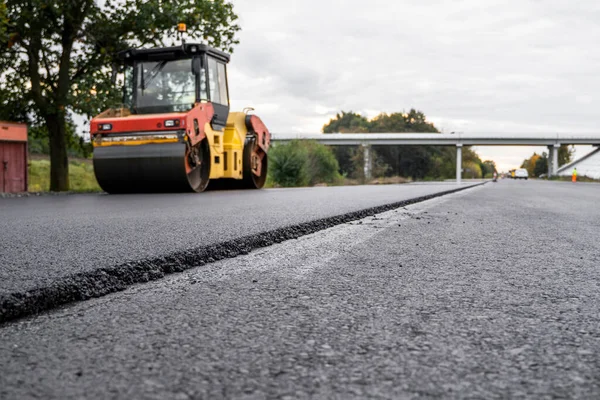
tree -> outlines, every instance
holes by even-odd
[[[521,165],[521,168],[525,168],[528,172],[529,177],[530,176],[539,176],[535,174],[535,170],[537,161],[541,158],[541,156],[534,152],[532,156],[528,159],[525,159]]]
[[[520,167],[527,169],[529,176],[535,176],[537,177],[548,172],[548,154],[544,151],[541,156],[534,152],[530,158],[524,160]],[[562,166],[571,162],[574,152],[574,148],[567,145],[561,145],[558,151],[558,166]]]
[[[494,172],[498,172],[494,161],[490,160],[486,160],[481,163],[480,166],[481,171],[482,175],[483,178],[487,178],[492,176]]]
[[[529,164],[527,169],[529,176],[536,176],[535,173],[535,167],[537,163],[537,161],[542,157],[536,153],[535,152],[529,160]]]
[[[8,15],[7,8],[5,0],[3,0],[0,4],[0,42],[4,43],[7,39],[7,29],[9,21],[8,19]]]
[[[559,167],[566,164],[570,163],[572,161],[572,157],[575,151],[573,146],[569,147],[568,145],[561,145],[558,151],[558,165]]]
[[[462,156],[462,164],[465,178],[483,178],[481,165],[483,164],[477,153],[473,151],[471,147],[465,146],[467,147],[463,147]]]
[[[537,159],[535,164],[533,176],[538,177],[543,174],[546,174],[548,170],[548,157],[546,152],[543,152],[541,156]]]
[[[174,40],[177,22],[184,22],[189,26],[188,37],[192,39],[204,38],[209,45],[231,52],[239,26],[235,24],[236,17],[232,4],[224,0],[178,0],[169,2],[162,0],[108,0],[101,2],[90,0],[49,1],[45,0],[7,0],[6,5],[7,24],[2,35],[2,9],[0,9],[0,106],[14,120],[28,121],[45,125],[48,131],[51,166],[50,189],[56,191],[68,190],[67,121],[71,112],[91,116],[110,106],[120,104],[120,89],[117,84],[118,67],[114,57],[117,52],[128,48],[164,45],[168,39]]]
[[[420,179],[427,177],[438,178],[446,177],[446,172],[453,169],[452,165],[455,161],[455,156],[451,149],[442,148],[431,146],[373,146],[371,156],[373,160],[373,173],[377,172],[388,175],[402,175],[412,177],[413,180]],[[428,122],[424,113],[411,108],[409,112],[382,113],[370,120],[356,113],[343,111],[323,126],[323,133],[383,133],[428,132],[435,133],[440,132],[432,123]],[[362,150],[348,146],[335,146],[334,152],[339,162],[341,172],[352,178],[363,179],[363,169]]]
[[[392,175],[401,175],[408,176],[415,180],[424,178],[432,169],[432,159],[431,155],[438,152],[431,146],[413,146],[409,147],[395,146],[374,146],[376,155],[380,160],[380,164],[385,166],[385,171]],[[377,133],[433,132],[432,133],[440,132],[432,123],[427,122],[425,114],[412,108],[408,113],[392,113],[390,114],[382,113],[374,118],[369,122],[369,132]]]
[[[323,133],[362,133],[369,132],[369,121],[364,117],[351,111],[349,112],[342,111],[341,113],[336,114],[336,118],[330,120],[323,128]]]
[[[482,178],[482,171],[480,166],[481,164],[471,161],[464,161],[463,164],[463,177],[467,179],[477,179]]]
[[[377,116],[370,121],[370,127],[369,132],[378,133],[422,132],[437,133],[440,131],[431,123],[427,122],[425,114],[423,112],[412,109],[407,113],[395,113],[389,114],[383,113]]]
[[[83,138],[76,133],[76,127],[71,118],[67,118],[66,125],[66,134],[67,152],[70,157],[88,158],[92,152],[92,144],[89,142],[85,142]],[[49,136],[47,127],[44,125],[34,125],[28,128],[28,151],[33,154],[49,154],[49,149],[48,138]]]

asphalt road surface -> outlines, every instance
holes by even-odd
[[[501,181],[368,217],[250,252],[238,257],[207,264],[145,284],[0,326],[0,399],[53,398],[154,398],[158,399],[269,398],[600,398],[600,246],[598,240],[600,228],[600,184]]]
[[[306,188],[279,190],[208,192],[200,194],[168,194],[112,196],[101,195],[50,196],[0,199],[0,323],[11,315],[20,315],[75,300],[84,299],[117,290],[136,282],[156,278],[190,263],[199,264],[204,261],[237,254],[280,239],[260,235],[264,243],[248,243],[258,234],[330,217],[456,189],[455,183],[318,188]],[[210,247],[243,237],[249,239],[217,250]],[[166,261],[164,255],[178,253]],[[289,232],[279,232],[283,240]],[[461,187],[468,187],[474,183],[467,183]]]

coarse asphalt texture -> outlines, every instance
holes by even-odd
[[[253,249],[296,237],[412,202],[466,188],[474,184],[433,183],[404,185],[290,189],[282,190],[210,192],[199,194],[134,195],[130,196],[93,195],[0,199],[0,221],[4,228],[0,232],[0,323],[74,301],[83,300],[123,289],[131,284],[157,279],[169,273],[182,271],[193,266],[246,253]]]
[[[225,260],[201,266],[167,278],[0,326],[0,399],[49,398],[200,399],[329,398],[338,399],[391,398],[600,398],[600,285],[599,212],[600,184],[501,181],[351,222]]]

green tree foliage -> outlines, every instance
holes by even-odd
[[[423,132],[429,132],[436,133],[440,131],[431,123],[427,122],[425,114],[412,108],[408,113],[395,113],[389,114],[383,113],[370,120],[362,116],[351,111],[338,113],[335,118],[331,119],[323,128],[323,133],[374,133]]]
[[[362,172],[358,172],[361,170],[363,163],[363,156],[360,150],[357,146],[332,146],[331,148],[333,153],[339,164],[339,170],[342,175],[352,178],[360,178]]]
[[[534,152],[530,158],[524,160],[520,167],[527,169],[530,176],[534,176],[537,177],[542,174],[546,174],[548,171],[548,154],[544,151],[541,156]],[[567,164],[571,162],[575,151],[573,146],[565,145],[561,145],[558,151],[558,165],[559,167]]]
[[[483,179],[484,178],[490,178],[492,177],[494,172],[498,172],[494,161],[490,160],[487,160],[480,163],[480,167]]]
[[[373,146],[376,157],[389,167],[385,169],[385,173],[391,175],[401,175],[410,177],[414,180],[423,179],[428,175],[435,174],[433,160],[434,156],[440,156],[445,150],[431,146]],[[425,114],[412,108],[408,113],[393,113],[389,114],[383,113],[377,116],[370,121],[370,127],[369,132],[376,133],[392,133],[415,132],[436,133],[440,131],[431,123],[427,122]]]
[[[558,151],[558,166],[561,166],[570,163],[572,160],[573,155],[575,151],[573,146],[569,147],[568,145],[561,145]]]
[[[51,163],[50,190],[68,190],[68,117],[71,112],[92,116],[106,108],[120,103],[121,92],[117,80],[119,70],[114,58],[116,52],[132,47],[149,47],[174,43],[177,22],[187,23],[189,39],[201,39],[213,46],[230,52],[236,43],[235,34],[239,30],[232,4],[224,0],[176,0],[168,2],[161,0],[108,0],[101,2],[90,0],[51,1],[45,0],[7,0],[4,20],[0,9],[0,98],[0,118],[28,122],[34,125],[44,125],[48,131]]]
[[[323,128],[323,133],[364,133],[369,132],[369,123],[368,119],[352,111],[348,112],[343,111],[335,115],[337,116],[331,120]],[[362,169],[362,155],[355,146],[334,146],[332,150],[340,166],[340,172],[345,175],[354,178],[360,178]]]
[[[8,37],[7,33],[9,21],[8,18],[8,12],[5,0],[1,0],[3,1],[0,1],[0,43],[5,43],[8,41]]]
[[[463,177],[469,179],[473,178],[474,179],[483,178],[481,166],[483,163],[475,151],[474,151],[469,147],[464,147],[462,152],[463,158],[462,162],[463,168]]]
[[[364,169],[365,164],[364,151],[363,147],[351,146],[353,147],[346,147],[351,155],[350,164],[350,168],[354,168],[349,173],[340,169],[344,175],[363,183],[367,182]],[[377,152],[370,150],[371,164],[371,177],[384,177],[389,168],[389,167],[377,153]],[[339,146],[332,146],[333,151],[337,150]]]
[[[331,149],[316,142],[308,141],[294,141],[288,144],[274,146],[269,150],[269,155],[270,169],[269,167],[270,180],[274,183],[283,187],[312,186],[319,183],[336,184],[340,182],[342,178],[338,171],[339,167],[338,163]]]
[[[308,156],[307,165],[307,169],[309,177],[309,184],[314,185],[320,183],[324,183],[333,184],[337,183],[341,180],[341,176],[339,172],[339,166],[338,162],[330,148],[314,141],[302,141],[298,144],[302,147],[305,148]]]
[[[351,111],[347,112],[342,111],[336,115],[336,118],[330,120],[323,128],[323,133],[364,133],[369,132],[369,121],[364,117]]]
[[[67,152],[69,157],[83,158],[87,158],[91,157],[93,149],[91,142],[86,142],[83,137],[79,136],[76,132],[76,127],[71,118],[67,118],[66,124],[67,136]],[[49,144],[48,140],[49,134],[46,125],[33,125],[28,130],[28,147],[29,153],[36,154],[49,154]],[[70,163],[70,167],[75,164]]]
[[[407,113],[395,113],[389,114],[383,113],[372,119],[369,123],[369,132],[374,133],[394,133],[409,132],[438,133],[439,131],[432,123],[427,122],[425,114],[423,112],[412,109]]]
[[[537,162],[541,157],[541,156],[534,152],[532,156],[528,159],[525,159],[521,165],[521,168],[525,168],[527,171],[529,176],[534,176],[532,177],[539,176],[535,174],[535,170]]]
[[[537,159],[535,163],[533,176],[538,177],[543,174],[547,174],[548,170],[548,157],[546,152],[543,152],[541,156],[540,155]]]
[[[482,171],[479,163],[472,161],[468,160],[470,161],[463,161],[463,177],[467,179],[477,179],[482,178]]]
[[[372,156],[373,160],[373,175],[378,177],[382,174],[387,176],[398,175],[410,177],[414,180],[423,179],[438,179],[451,178],[455,177],[456,155],[456,149],[451,147],[431,146],[373,146]],[[383,113],[370,120],[358,114],[351,112],[342,112],[323,126],[323,133],[402,133],[409,132],[432,133],[440,133],[433,123],[428,122],[424,113],[412,108],[408,113]],[[334,146],[334,152],[339,162],[341,173],[348,176],[359,180],[363,178],[363,162],[362,149],[358,149],[354,146]],[[463,148],[463,161],[472,161],[479,165],[483,164],[477,155],[468,148]],[[481,176],[481,165],[477,169]]]

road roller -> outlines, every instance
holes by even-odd
[[[227,68],[230,55],[204,44],[184,43],[179,46],[145,49],[131,49],[118,53],[117,58],[122,64],[124,77],[123,104],[120,108],[111,108],[94,117],[90,123],[94,171],[100,187],[109,193],[174,192],[203,192],[210,184],[225,188],[262,188],[266,180],[268,164],[267,154],[270,144],[270,133],[259,117],[251,113],[252,108],[230,113]]]

